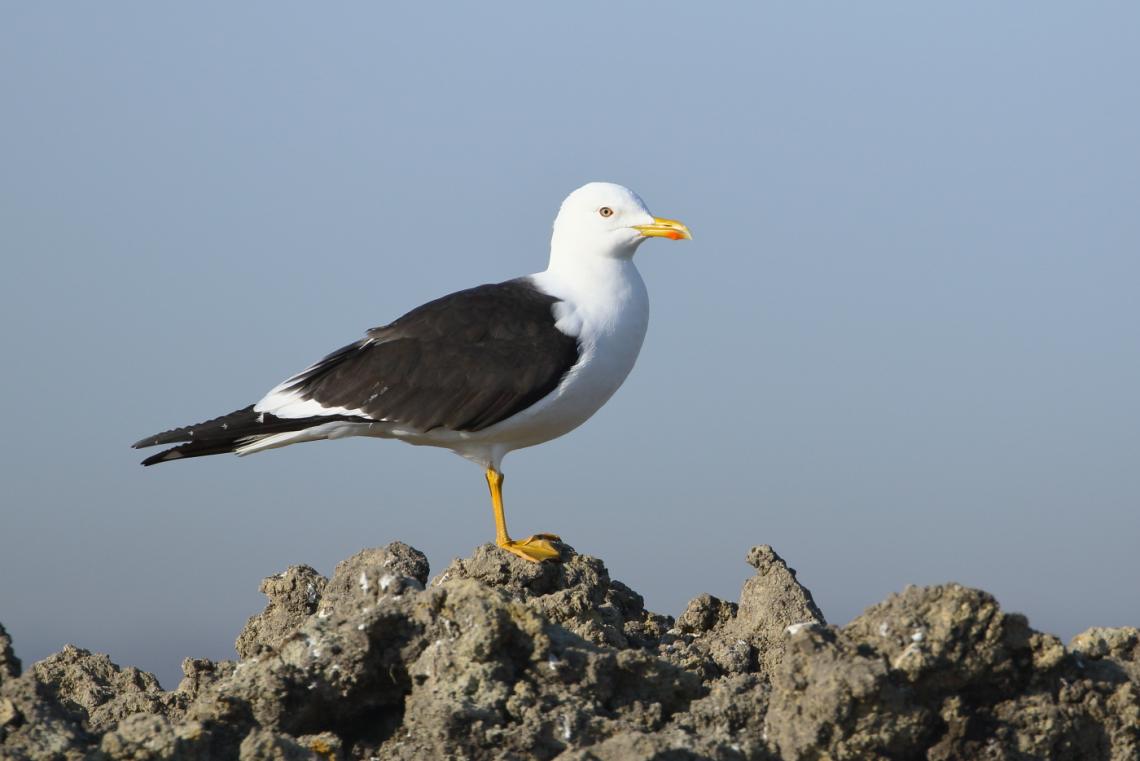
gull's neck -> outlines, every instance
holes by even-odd
[[[616,258],[586,255],[552,246],[548,269],[536,276],[540,284],[554,295],[569,297],[592,295],[596,298],[606,295],[619,298],[637,284],[641,285],[641,277],[632,258]]]

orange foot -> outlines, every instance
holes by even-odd
[[[560,541],[560,536],[553,534],[544,533],[534,535],[522,540],[509,540],[497,542],[499,547],[528,561],[536,562],[559,560],[561,556],[559,550],[551,543]]]

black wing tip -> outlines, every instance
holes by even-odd
[[[159,445],[194,441],[193,435],[188,432],[188,428],[174,429],[145,437],[131,445],[131,449],[140,449]]]
[[[148,466],[173,460],[236,452],[243,444],[272,434],[303,430],[310,427],[334,421],[375,422],[365,417],[336,414],[298,418],[281,419],[269,413],[253,413],[253,405],[244,409],[210,421],[149,436],[131,445],[135,449],[160,445],[177,444],[142,461],[141,465]]]
[[[193,436],[185,434],[185,429],[172,429],[174,430],[148,436],[130,445],[132,449],[138,449],[173,443],[190,442],[194,440]]]
[[[232,433],[253,422],[255,418],[252,404],[237,411],[199,423],[172,429],[147,436],[131,445],[132,448],[137,449],[160,445],[223,438],[230,438]]]

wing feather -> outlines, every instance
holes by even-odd
[[[341,348],[277,387],[256,407],[285,415],[288,403],[314,402],[328,409],[397,423],[423,432],[441,427],[461,431],[478,431],[510,417],[552,392],[579,358],[578,340],[555,327],[554,306],[558,300],[538,290],[527,278],[460,291],[416,308],[391,324],[370,330],[365,339]]]

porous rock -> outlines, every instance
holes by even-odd
[[[791,634],[783,660],[772,676],[772,694],[765,722],[766,735],[781,758],[791,761],[824,759],[925,758],[933,761],[974,758],[997,759],[1135,759],[1140,731],[1137,682],[1127,677],[1130,665],[1110,658],[1106,668],[1093,675],[1054,637],[1033,631],[1023,616],[1003,613],[991,595],[954,584],[923,588],[911,587],[873,607],[845,627],[810,627]]]
[[[12,642],[10,637],[2,625],[0,625],[0,685],[7,678],[19,677],[22,668],[20,660],[16,657],[12,647]]]
[[[80,715],[65,706],[45,687],[26,674],[20,678],[7,680],[0,687],[0,758],[15,761],[46,761],[50,759],[81,760],[98,737],[85,730]]]
[[[328,580],[309,566],[299,565],[288,568],[285,572],[263,579],[259,589],[270,601],[261,613],[251,617],[237,639],[235,648],[240,658],[245,659],[255,657],[263,652],[274,650],[315,611]]]
[[[176,700],[162,691],[157,679],[152,675],[133,667],[119,667],[107,656],[67,645],[62,651],[32,665],[29,676],[39,687],[44,697],[59,704],[72,713],[83,717],[85,727],[95,733],[101,733],[113,727],[124,718],[135,713],[165,714]]]
[[[653,646],[673,623],[671,618],[646,611],[642,596],[620,582],[612,580],[603,562],[597,558],[577,554],[572,548],[562,544],[563,563],[530,563],[503,551],[491,543],[477,548],[472,557],[454,560],[431,584],[437,586],[459,579],[472,579],[487,587],[503,590],[513,598],[527,603],[551,621],[596,644],[620,648]]]
[[[795,572],[767,544],[751,548],[746,560],[757,572],[744,583],[739,603],[726,602],[705,593],[693,599],[682,613],[677,622],[678,636],[668,638],[665,644],[665,655],[675,662],[709,679],[724,675],[735,675],[755,672],[770,673],[782,659],[788,629],[825,624],[824,616],[815,604],[810,592],[797,581]]]
[[[373,599],[386,595],[399,595],[406,589],[420,591],[426,584],[429,572],[428,560],[423,553],[401,542],[393,542],[383,547],[365,549],[338,564],[325,592],[325,608]]]
[[[408,545],[396,543],[363,551],[340,563],[329,581],[308,566],[295,566],[261,583],[268,604],[239,634],[237,661],[185,660],[179,688],[165,693],[152,676],[72,646],[21,672],[0,628],[0,759],[185,760],[232,758],[256,761],[455,758],[581,761],[703,759],[779,761],[862,759],[1140,759],[1140,633],[1135,629],[1090,629],[1065,646],[1054,637],[1032,630],[1022,615],[1004,613],[989,594],[955,585],[905,589],[842,627],[829,626],[792,569],[768,546],[754,547],[747,557],[755,571],[735,603],[700,594],[675,620],[646,610],[641,596],[611,577],[602,561],[564,548],[563,563],[530,564],[489,544],[450,565],[429,584],[426,558]]]

